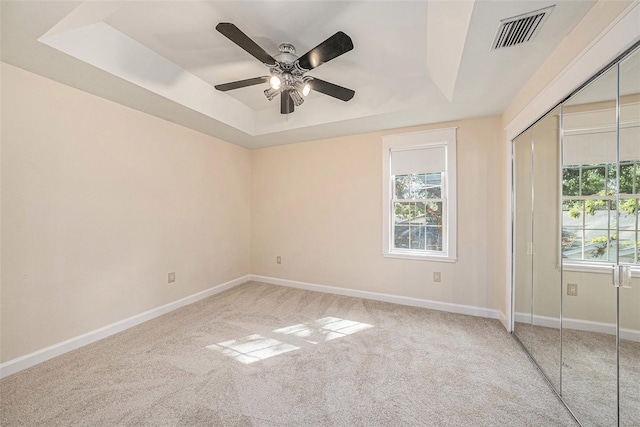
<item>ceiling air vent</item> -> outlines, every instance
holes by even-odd
[[[491,49],[492,50],[508,47],[527,42],[532,40],[538,32],[555,6],[550,6],[545,8],[513,17],[504,19],[500,21],[500,25],[496,33]]]

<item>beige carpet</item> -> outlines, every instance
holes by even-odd
[[[571,426],[577,425],[516,342],[497,321],[251,282],[9,377],[0,381],[0,426],[73,425],[96,426],[139,425],[376,426]]]

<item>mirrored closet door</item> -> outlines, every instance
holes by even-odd
[[[515,207],[514,214],[515,240],[514,267],[515,304],[514,333],[537,361],[540,368],[555,387],[560,388],[560,295],[558,288],[560,277],[558,243],[560,226],[558,213],[560,197],[557,183],[559,178],[559,107],[514,141],[514,169]]]
[[[640,426],[640,111],[640,50],[626,55],[541,119],[513,141],[513,232],[513,332],[580,423],[585,426]]]
[[[622,214],[620,221],[618,245],[620,265],[628,267],[622,280],[622,286],[618,288],[619,337],[619,417],[621,426],[640,425],[640,206],[640,49],[619,64],[620,119],[620,190],[619,209]]]
[[[562,396],[585,426],[615,426],[617,422],[617,358],[616,341],[617,289],[613,282],[614,269],[617,263],[617,140],[616,119],[617,67],[613,67],[563,104],[562,156],[563,192],[562,224],[565,241],[562,246],[563,272],[563,334]],[[593,271],[583,271],[592,265]]]

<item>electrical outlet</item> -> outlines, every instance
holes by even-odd
[[[578,294],[578,285],[576,284],[569,283],[567,286],[567,295],[572,296],[577,296]]]
[[[174,283],[176,279],[175,272],[172,272],[168,273],[168,283]]]
[[[433,275],[433,281],[436,282],[441,282],[441,272],[434,272]]]
[[[281,264],[282,263],[281,256],[277,256],[276,260],[277,264]]]

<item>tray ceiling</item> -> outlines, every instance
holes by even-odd
[[[2,61],[114,101],[243,146],[253,148],[408,126],[499,114],[565,36],[593,5],[593,1],[558,2],[532,42],[490,52],[500,20],[553,5],[550,1],[473,1],[452,2],[402,1],[257,1],[150,1],[114,2],[2,1]],[[268,84],[219,93],[213,85],[268,74],[267,68],[215,30],[217,22],[232,22],[274,56],[280,43],[291,42],[301,55],[337,31],[345,31],[352,39],[355,49],[313,70],[308,74],[356,90],[355,97],[347,103],[314,92],[292,115],[280,115],[278,99],[269,102],[262,93]]]

